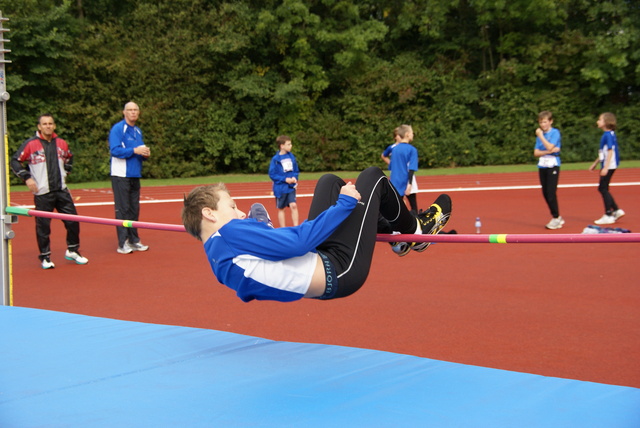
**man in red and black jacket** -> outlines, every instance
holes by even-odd
[[[66,141],[58,137],[55,133],[56,126],[53,116],[49,114],[43,114],[38,118],[37,131],[33,137],[25,141],[12,157],[11,162],[11,168],[15,174],[23,180],[29,189],[34,195],[35,210],[52,212],[56,210],[61,213],[77,215],[76,208],[65,181],[66,176],[72,167],[72,154]],[[36,234],[38,246],[40,251],[39,258],[43,269],[54,269],[55,265],[51,260],[50,238],[51,228],[51,218],[36,217]],[[79,236],[80,228],[78,222],[63,220],[67,233],[67,249],[65,253],[65,258],[79,264],[87,264],[89,260],[79,254]],[[28,170],[24,165],[28,163]]]

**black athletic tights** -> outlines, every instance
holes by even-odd
[[[405,234],[415,234],[417,226],[416,217],[411,214],[404,203],[380,168],[370,167],[359,174],[355,185],[362,198],[351,214],[325,242],[318,246],[317,250],[328,256],[334,267],[338,278],[338,290],[334,298],[345,297],[354,293],[362,286],[368,275],[375,247],[379,216],[382,215],[389,223],[393,230]],[[318,181],[310,208],[309,219],[313,219],[336,202],[342,186],[346,184],[342,179],[332,174],[326,174]]]
[[[557,190],[559,179],[559,167],[554,167],[552,168],[539,168],[539,175],[543,196],[553,218],[559,217],[559,211],[557,195]]]
[[[612,215],[614,211],[618,210],[618,207],[612,195],[609,190],[609,186],[613,175],[617,169],[612,169],[608,171],[607,176],[600,176],[598,191],[601,193],[603,199],[605,210],[606,215]]]

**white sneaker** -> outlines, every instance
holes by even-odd
[[[126,240],[122,247],[119,247],[117,250],[118,253],[123,254],[129,254],[133,252],[134,251],[128,243]]]
[[[601,218],[594,221],[595,224],[600,225],[605,225],[614,224],[616,220],[616,218],[612,215],[610,215],[604,214]]]
[[[65,259],[74,261],[74,262],[78,264],[83,265],[88,263],[88,259],[82,256],[81,256],[79,252],[75,251],[66,250],[65,255]]]
[[[149,246],[145,245],[140,242],[134,244],[127,242],[128,246],[134,251],[147,251],[149,248]]]
[[[622,217],[626,214],[622,209],[619,209],[613,212],[613,216],[616,221]]]
[[[548,229],[549,229],[553,230],[562,228],[565,222],[563,218],[560,216],[556,218],[552,218],[550,222],[544,226]]]
[[[45,257],[41,262],[41,265],[43,269],[50,269],[55,268],[55,264],[51,261],[49,257]]]

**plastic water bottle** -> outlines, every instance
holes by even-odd
[[[476,233],[479,234],[481,233],[481,222],[479,217],[476,217],[475,223]]]

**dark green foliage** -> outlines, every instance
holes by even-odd
[[[510,2],[487,0],[414,0],[400,1],[308,0],[226,1],[200,0],[0,0],[0,11],[9,18],[7,84],[11,99],[7,104],[10,153],[35,130],[36,116],[47,111],[56,115],[59,133],[69,141],[76,157],[72,181],[104,180],[109,174],[108,132],[121,117],[123,104],[133,99],[143,110],[139,124],[153,153],[144,170],[147,178],[185,177],[236,172],[265,172],[275,149],[275,137],[290,134],[302,170],[357,170],[373,164],[382,165],[379,155],[392,140],[392,129],[405,122],[414,127],[421,168],[456,166],[534,163],[533,150],[537,112],[550,109],[562,134],[564,162],[594,160],[600,135],[595,123],[598,114],[607,110],[618,114],[622,159],[640,158],[640,6],[626,0],[595,2],[584,0],[517,0]]]

